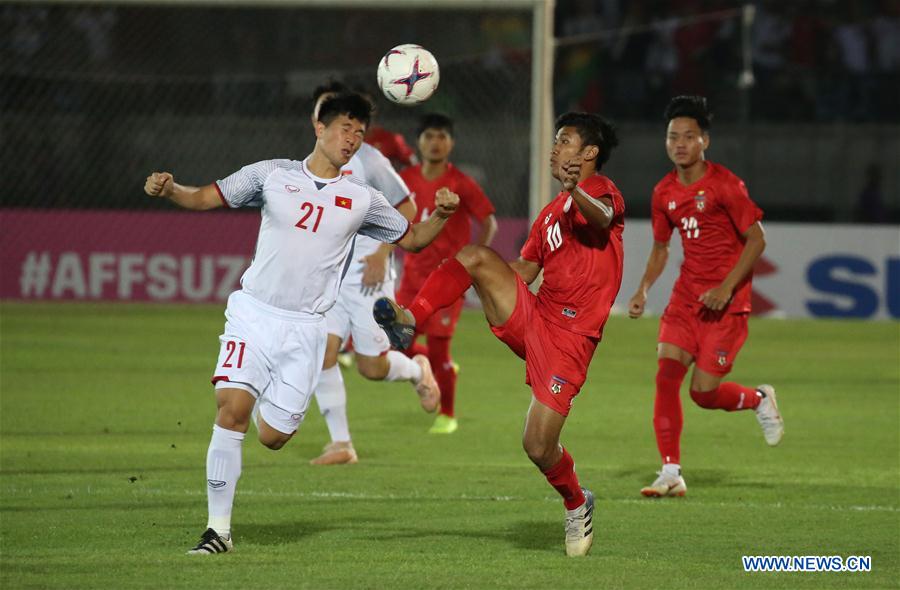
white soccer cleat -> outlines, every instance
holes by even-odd
[[[593,526],[594,494],[589,490],[582,488],[586,503],[572,510],[566,510],[565,520],[566,543],[566,554],[570,557],[577,557],[586,556],[591,549],[593,537]]]
[[[420,367],[422,372],[422,377],[415,385],[416,391],[420,398],[420,403],[422,407],[426,412],[431,413],[435,412],[438,408],[440,400],[440,390],[427,357],[421,354],[413,357],[413,361],[417,363]]]
[[[663,470],[658,472],[658,476],[652,484],[641,489],[641,494],[646,497],[681,497],[685,495],[687,488],[684,480],[680,473],[676,475]]]
[[[762,429],[766,443],[770,446],[774,446],[778,445],[782,438],[784,433],[784,422],[779,412],[776,398],[775,389],[771,385],[765,384],[757,387],[757,391],[763,396],[755,410],[757,419]]]
[[[201,537],[197,545],[186,553],[189,555],[208,555],[228,552],[233,551],[233,542],[230,535],[227,537],[222,537],[213,528],[208,528]]]
[[[358,457],[351,441],[338,441],[330,443],[324,447],[322,455],[310,461],[311,465],[325,465],[354,464],[358,462]]]

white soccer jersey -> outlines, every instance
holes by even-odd
[[[364,183],[382,193],[391,205],[395,207],[409,197],[409,190],[402,178],[396,172],[388,159],[376,148],[368,144],[363,143],[359,150],[349,162],[342,169],[342,173],[351,175]],[[361,285],[364,266],[360,261],[363,257],[373,254],[382,243],[363,234],[357,238],[352,259],[344,281],[350,285]],[[395,279],[393,264],[389,264],[386,280]]]
[[[242,290],[256,299],[274,307],[290,311],[322,314],[334,305],[356,233],[386,242],[397,242],[408,230],[410,223],[390,205],[382,194],[349,175],[328,179],[316,177],[308,169],[306,161],[268,160],[249,165],[216,183],[222,198],[229,207],[262,206],[262,219],[254,258],[241,280]]]

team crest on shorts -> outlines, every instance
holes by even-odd
[[[565,379],[554,375],[551,379],[550,384],[550,390],[554,395],[561,393],[563,385],[567,383]]]
[[[705,197],[704,195],[705,191],[699,191],[697,195],[696,194],[694,198],[696,207],[698,211],[702,212],[705,208]]]
[[[675,210],[677,206],[675,201],[669,201],[668,206],[668,210],[673,211],[671,210]]]
[[[727,365],[727,351],[719,350],[716,351],[717,357],[717,364],[723,367]]]

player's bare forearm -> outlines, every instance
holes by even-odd
[[[496,219],[494,215],[490,214],[481,221],[481,232],[478,239],[477,244],[483,246],[490,246],[496,234],[498,228]]]
[[[638,290],[646,296],[652,286],[663,272],[667,263],[669,252],[669,246],[668,242],[654,242],[647,263],[645,270],[640,282]]]
[[[175,184],[173,193],[169,200],[184,208],[194,210],[207,210],[215,208],[222,207],[223,203],[215,186],[211,184],[201,187],[194,187]]]
[[[522,279],[526,284],[530,285],[537,277],[541,268],[537,263],[520,258],[520,259],[509,263],[509,265]]]
[[[647,297],[649,290],[662,273],[667,263],[669,246],[668,242],[660,242],[654,241],[645,271],[642,277],[637,290],[629,301],[628,308],[629,317],[633,319],[641,317],[644,312]]]
[[[403,249],[415,253],[420,251],[430,244],[437,236],[446,224],[447,218],[435,214],[430,216],[427,220],[411,226],[409,232],[396,244]]]
[[[219,195],[216,185],[212,184],[201,187],[186,186],[176,183],[172,174],[165,172],[153,172],[146,180],[144,189],[145,193],[153,197],[165,198],[174,202],[183,208],[195,210],[206,210],[223,206],[223,202]]]
[[[757,222],[747,230],[744,234],[746,241],[742,252],[735,266],[723,281],[722,286],[732,290],[747,276],[764,250],[766,245],[764,231],[760,223]]]
[[[611,199],[605,196],[598,199],[592,198],[576,186],[570,193],[575,203],[579,210],[591,226],[596,230],[600,231],[608,228],[614,215],[614,210]]]

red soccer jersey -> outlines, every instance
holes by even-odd
[[[669,242],[674,227],[679,229],[684,252],[684,260],[670,300],[695,307],[703,306],[698,299],[704,292],[719,285],[736,264],[743,250],[745,241],[742,236],[753,224],[762,219],[763,213],[749,197],[745,183],[725,167],[707,161],[707,171],[701,179],[690,185],[682,185],[674,170],[665,176],[654,188],[651,213],[654,241]],[[750,312],[752,272],[736,287],[727,311],[731,313]]]
[[[365,142],[371,145],[377,149],[386,157],[393,162],[397,162],[404,166],[409,166],[412,162],[413,151],[406,142],[402,135],[391,132],[382,127],[371,127],[365,137]]]
[[[543,281],[537,296],[537,308],[544,319],[574,333],[590,337],[600,337],[621,284],[623,263],[624,200],[616,186],[607,177],[597,174],[578,184],[584,192],[596,199],[604,196],[611,199],[614,209],[614,217],[608,229],[600,232],[591,227],[567,191],[560,192],[541,212],[533,224],[528,238],[521,251],[522,258],[539,264],[544,270]]]
[[[408,187],[417,207],[414,224],[425,220],[435,211],[435,194],[440,188],[445,187],[459,195],[460,201],[459,209],[447,222],[441,232],[433,242],[419,253],[406,253],[404,260],[404,283],[420,287],[429,273],[445,260],[456,255],[471,239],[471,217],[481,220],[494,213],[495,209],[478,184],[452,164],[448,164],[446,172],[435,180],[428,180],[423,177],[420,165],[404,169],[400,174]]]

